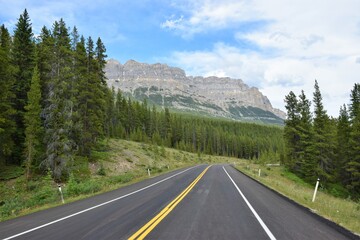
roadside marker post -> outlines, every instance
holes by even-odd
[[[318,177],[317,181],[314,192],[312,200],[313,203],[315,200],[318,188],[320,179]]]
[[[258,172],[259,178],[261,175],[261,170],[260,167]]]
[[[65,203],[64,200],[62,191],[61,186],[62,185],[58,184],[58,188],[61,196],[62,203],[64,204]]]
[[[147,170],[148,171],[148,175],[150,178],[151,175],[149,167]]]

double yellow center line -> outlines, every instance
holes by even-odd
[[[147,223],[129,238],[129,240],[133,240],[138,239],[138,240],[143,239],[168,215],[177,205],[192,189],[196,184],[203,176],[206,172],[211,166],[208,166],[188,187],[169,204],[158,214]]]

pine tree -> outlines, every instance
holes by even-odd
[[[58,22],[55,22],[53,27],[54,49],[53,47],[54,59],[52,66],[52,78],[49,82],[48,106],[46,107],[45,112],[46,139],[47,145],[45,165],[51,169],[55,180],[60,181],[63,176],[68,174],[69,166],[72,162],[74,155],[74,141],[71,137],[74,131],[73,116],[73,104],[71,96],[73,91],[71,83],[73,79],[72,64],[72,55],[69,35],[65,23],[62,19]]]
[[[12,58],[15,69],[15,93],[16,95],[15,108],[17,112],[16,115],[16,133],[13,140],[17,143],[15,147],[16,148],[14,152],[16,154],[15,158],[19,164],[22,158],[24,138],[25,138],[24,131],[25,130],[24,123],[24,116],[25,110],[24,108],[27,103],[27,92],[29,91],[34,65],[34,46],[32,29],[29,16],[26,8],[22,14],[21,14],[15,29],[14,34],[14,41],[12,53],[13,54]]]
[[[300,120],[298,104],[298,101],[295,94],[291,91],[285,98],[285,103],[286,103],[285,107],[287,110],[287,118],[285,121],[284,134],[284,138],[286,146],[286,156],[285,165],[291,169],[295,171],[299,171],[299,164],[298,159],[300,150],[301,150],[299,145],[300,137],[298,130],[298,127]]]
[[[356,83],[351,93],[350,115],[351,121],[351,129],[349,141],[350,149],[350,157],[348,162],[346,165],[346,170],[349,175],[349,181],[347,185],[348,189],[354,194],[354,198],[360,198],[360,84]]]
[[[106,54],[106,50],[105,46],[102,42],[100,36],[97,40],[96,44],[95,53],[95,57],[97,65],[98,76],[101,82],[105,87],[106,85],[106,80],[105,71],[106,59],[107,55]]]
[[[360,84],[356,83],[355,85],[354,83],[354,87],[351,91],[350,98],[351,103],[349,107],[350,116],[350,120],[353,121],[360,115]]]
[[[105,89],[99,76],[98,64],[95,58],[94,45],[91,37],[88,37],[85,47],[85,41],[82,37],[81,41],[77,44],[76,55],[77,68],[82,70],[79,74],[78,103],[78,113],[81,118],[80,151],[82,155],[89,156],[91,155],[91,149],[96,143],[98,138],[102,137],[104,133],[105,117],[106,97],[112,98],[105,94],[111,94],[111,91]]]
[[[55,73],[51,70],[56,68],[55,67],[54,51],[55,41],[53,35],[52,37],[51,31],[44,26],[41,31],[40,38],[39,36],[40,41],[37,45],[37,64],[39,72],[40,77],[41,93],[42,98],[41,103],[43,109],[45,109],[49,103],[48,102],[50,80],[54,78]]]
[[[12,136],[15,131],[15,123],[13,119],[15,112],[13,104],[14,99],[15,95],[12,89],[14,84],[13,71],[10,60],[11,39],[8,31],[3,24],[0,28],[0,165],[7,164],[11,162],[11,157],[13,150],[14,146],[14,142]]]
[[[313,178],[319,177],[326,182],[330,179],[333,165],[334,153],[334,142],[335,137],[331,127],[331,123],[322,102],[322,96],[316,79],[314,87],[315,88],[313,101],[314,103],[314,136],[312,146],[312,150],[313,156],[317,164],[317,168],[315,171],[318,176],[314,176]]]
[[[299,124],[297,127],[300,136],[299,145],[300,152],[299,153],[299,161],[301,165],[301,174],[306,178],[313,177],[313,171],[316,167],[316,162],[314,162],[314,157],[311,152],[311,148],[313,135],[312,130],[312,117],[310,109],[311,103],[307,98],[303,90],[302,89],[299,99],[298,106],[300,115],[300,119]]]
[[[28,103],[25,107],[26,112],[24,117],[26,129],[25,130],[25,148],[26,170],[26,180],[30,180],[31,170],[34,161],[36,157],[39,157],[39,152],[41,145],[42,129],[42,125],[40,117],[42,109],[40,104],[41,98],[40,78],[37,66],[34,69],[30,90],[28,93]]]
[[[72,51],[76,51],[76,49],[77,45],[80,40],[80,37],[77,29],[76,26],[74,26],[72,31],[71,34],[71,47]]]
[[[350,137],[350,132],[351,132],[349,116],[347,110],[345,103],[340,109],[340,112],[337,125],[337,160],[335,165],[336,171],[336,178],[344,185],[346,185],[349,178],[348,173],[346,170],[347,163],[349,162],[350,152],[350,145],[349,141]]]

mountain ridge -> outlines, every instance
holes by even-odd
[[[108,85],[116,89],[120,89],[123,93],[131,96],[139,100],[147,99],[151,102],[159,106],[173,108],[181,111],[190,112],[195,112],[206,115],[215,116],[239,120],[282,124],[285,117],[285,113],[278,109],[273,108],[268,98],[261,93],[257,87],[250,87],[240,79],[235,79],[227,77],[215,77],[187,76],[183,69],[176,67],[171,67],[166,64],[155,63],[155,64],[140,63],[134,60],[130,60],[123,64],[114,59],[108,59],[105,70]]]

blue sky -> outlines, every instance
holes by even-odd
[[[0,23],[3,23],[12,31],[20,14],[27,8],[33,25],[34,34],[38,34],[42,26],[50,27],[54,21],[63,18],[69,27],[76,25],[81,34],[95,38],[101,37],[106,46],[109,58],[114,58],[123,63],[130,59],[141,62],[154,63],[159,62],[183,68],[188,75],[217,76],[225,76],[241,79],[250,86],[258,87],[270,100],[274,107],[284,110],[284,97],[291,89],[298,95],[302,88],[311,100],[313,91],[314,79],[318,80],[324,99],[324,104],[330,115],[337,117],[340,105],[349,102],[349,93],[355,83],[360,81],[360,0],[294,0],[290,1],[280,0],[142,0],[125,1],[119,0],[54,0],[0,0]]]

